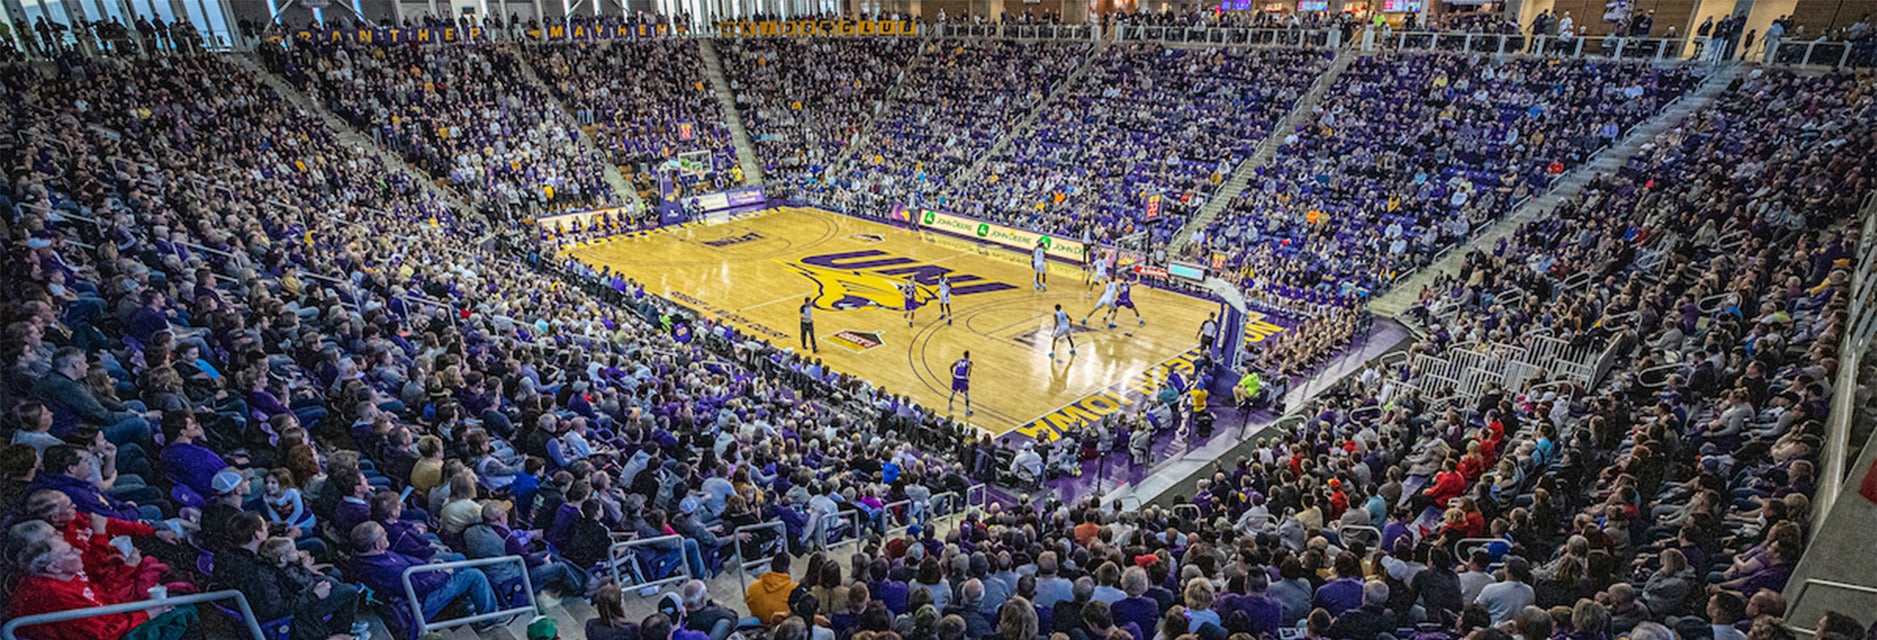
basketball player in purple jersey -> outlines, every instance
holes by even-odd
[[[914,326],[914,319],[915,311],[918,305],[917,296],[917,287],[912,277],[908,276],[900,288],[903,295],[903,314],[907,321],[909,328]]]
[[[1119,281],[1119,286],[1114,304],[1109,307],[1106,322],[1111,329],[1115,326],[1113,321],[1120,308],[1126,308],[1134,312],[1139,326],[1144,326],[1144,320],[1131,298],[1132,281],[1122,277]]]
[[[973,364],[969,358],[969,352],[965,351],[962,357],[952,365],[952,380],[951,393],[948,397],[948,413],[952,410],[954,401],[958,394],[963,393],[965,400],[967,418],[973,415],[970,398],[969,381]]]

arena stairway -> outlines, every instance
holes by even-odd
[[[1179,255],[1196,232],[1211,224],[1229,203],[1248,186],[1257,169],[1270,163],[1288,134],[1304,123],[1329,87],[1333,86],[1337,77],[1349,67],[1355,56],[1350,48],[1339,53],[1329,66],[1313,83],[1307,92],[1262,141],[1253,155],[1240,164],[1193,218],[1174,235],[1168,246],[1168,255]]]
[[[707,76],[722,109],[746,184],[759,186],[764,180],[761,164],[755,156],[750,138],[737,107],[734,94],[725,75],[723,64],[710,38],[703,38],[698,40]]]
[[[1110,39],[1103,38],[1096,41],[1095,46],[1071,74],[1061,82],[1018,123],[1004,132],[990,149],[979,157],[970,165],[948,180],[953,184],[967,184],[973,181],[991,159],[1004,152],[1015,137],[1032,135],[1039,116],[1048,105],[1054,104],[1080,83],[1111,43]]]
[[[246,69],[284,98],[307,112],[317,114],[326,124],[340,142],[371,151],[380,157],[384,165],[391,170],[405,175],[415,184],[424,185],[440,201],[467,219],[480,216],[456,190],[440,184],[425,172],[409,164],[401,156],[356,130],[341,117],[293,86],[284,78],[267,70],[250,56],[242,54],[229,54],[226,59]]]
[[[933,41],[928,40],[902,65],[894,87],[888,90],[873,113],[869,115],[850,142],[829,165],[823,176],[823,182],[832,182],[834,177],[842,175],[858,151],[866,146],[865,142],[874,131],[880,115],[887,111],[887,106],[893,104],[903,87],[905,79],[911,77],[914,71],[925,57],[928,50],[934,46]]]
[[[618,194],[632,212],[646,211],[647,206],[631,183],[627,180],[611,160],[612,156],[598,147],[584,128],[576,126],[574,130],[578,142],[584,150],[602,159],[601,165],[606,183]],[[540,94],[552,101],[568,119],[572,120],[573,114],[534,70],[533,65],[522,57],[528,55],[525,51],[516,50],[512,53],[517,57],[516,67],[523,79],[530,83]]]
[[[561,638],[568,640],[584,640],[586,621],[597,617],[597,611],[589,601],[577,598],[562,598],[550,592],[537,595],[536,605],[540,615],[554,619]],[[744,601],[747,586],[732,565],[734,560],[725,560],[725,571],[705,581],[711,599],[741,614],[747,613]],[[443,640],[518,640],[525,637],[530,618],[521,617],[479,632],[466,627],[451,628],[439,632]],[[650,593],[630,586],[624,589],[623,606],[627,620],[638,621],[656,612],[657,601],[665,593],[677,593],[678,585],[668,585]],[[825,551],[827,557],[837,562],[846,571],[861,546],[843,541]],[[360,615],[372,628],[372,640],[395,639],[378,614],[365,608]],[[938,538],[942,539],[962,521],[963,513],[934,519],[929,525],[936,528]],[[791,562],[791,576],[801,576],[806,571],[810,553],[805,553]],[[751,569],[747,578],[751,583],[768,568]]]
[[[1667,131],[1720,95],[1742,71],[1737,65],[1730,65],[1713,70],[1697,90],[1684,95],[1643,123],[1634,127],[1621,139],[1597,153],[1587,162],[1565,173],[1547,191],[1529,200],[1501,219],[1485,226],[1467,243],[1453,248],[1443,254],[1432,264],[1397,282],[1390,291],[1370,302],[1369,307],[1374,314],[1392,317],[1412,326],[1403,313],[1415,305],[1421,289],[1433,281],[1438,274],[1455,272],[1463,265],[1466,255],[1476,248],[1490,247],[1500,239],[1508,236],[1521,225],[1556,208],[1559,204],[1575,198],[1596,175],[1612,173],[1658,135]]]

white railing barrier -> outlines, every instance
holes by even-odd
[[[1877,596],[1877,587],[1842,582],[1822,579],[1807,579],[1797,587],[1797,591],[1789,601],[1796,605],[1810,587],[1814,585],[1859,593],[1867,595]],[[1811,636],[1817,636],[1817,630],[1793,626],[1792,629],[1796,632]]]
[[[341,287],[352,294],[353,300],[342,305],[357,308],[363,297],[362,291],[350,280],[323,275],[301,269],[296,269],[296,275],[301,278],[323,282],[333,286]]]
[[[856,546],[865,534],[866,519],[865,514],[859,511],[842,511],[821,516],[818,523],[815,542],[817,547],[824,550],[832,550],[839,547]],[[842,524],[848,527],[845,538],[840,538]]]
[[[1208,44],[1289,47],[1305,46],[1335,48],[1341,32],[1334,29],[1291,29],[1206,26],[1202,28],[1186,26],[1118,25],[1115,31],[1117,40],[1156,40],[1166,43],[1204,43]]]
[[[693,578],[688,561],[684,556],[682,547],[685,537],[678,535],[668,535],[657,537],[623,541],[612,544],[608,549],[609,565],[615,583],[623,588],[655,588],[670,584],[681,584]],[[661,578],[651,579],[651,574],[644,565],[637,551],[642,548],[652,548],[663,543],[675,543],[679,546],[677,563],[671,575]],[[628,575],[633,578],[633,582],[627,582]],[[663,554],[664,549],[655,549]]]
[[[1845,316],[1848,328],[1837,347],[1840,359],[1834,387],[1843,391],[1833,395],[1827,421],[1825,445],[1821,453],[1821,471],[1813,507],[1814,521],[1822,521],[1842,492],[1848,469],[1858,452],[1849,441],[1854,420],[1859,417],[1858,394],[1849,391],[1857,388],[1860,374],[1866,367],[1864,363],[1873,335],[1877,333],[1877,297],[1873,297],[1873,284],[1877,282],[1877,245],[1873,244],[1877,231],[1877,190],[1866,196],[1858,215],[1862,217],[1860,241],[1849,284],[1851,297]]]
[[[1381,532],[1374,527],[1363,525],[1343,525],[1337,531],[1342,545],[1345,549],[1356,536],[1353,534],[1361,534],[1363,543],[1367,545],[1371,551],[1389,551],[1378,548],[1383,539]]]
[[[1854,49],[1852,43],[1840,41],[1823,41],[1789,42],[1779,40],[1766,43],[1764,50],[1764,60],[1769,63],[1802,66],[1818,66],[1836,68],[1842,68],[1851,65],[1851,55]],[[1869,64],[1867,59],[1863,64]]]
[[[1453,552],[1457,562],[1466,562],[1472,550],[1485,548],[1497,543],[1508,543],[1502,538],[1464,538],[1454,543]],[[1494,565],[1500,564],[1494,561]]]
[[[1663,62],[1690,59],[1706,49],[1707,38],[1655,38],[1612,35],[1592,35],[1576,36],[1481,33],[1417,30],[1400,32],[1388,28],[1378,40],[1400,51],[1441,51],[1503,55],[1522,54],[1573,58],[1591,56],[1615,59],[1644,60]],[[1364,43],[1374,41],[1373,31],[1365,30]],[[1808,51],[1805,60],[1811,60],[1815,57]],[[1372,45],[1365,44],[1364,50],[1374,49]]]
[[[921,512],[919,520],[924,522],[959,514],[964,512],[962,498],[955,492],[947,491],[931,495]]]
[[[749,570],[766,567],[776,556],[788,554],[788,534],[785,524],[779,521],[737,527],[733,532],[732,542],[737,552],[736,569],[742,587],[747,590],[749,583]],[[774,539],[770,544],[774,545],[769,554],[754,558],[742,557],[743,539],[746,535],[753,537],[761,531],[773,531]],[[759,547],[759,553],[764,551]]]
[[[888,503],[881,508],[885,511],[886,533],[889,537],[899,535],[907,530],[914,524],[919,522],[918,515],[915,511],[915,504],[913,500],[907,499]]]
[[[423,296],[405,293],[395,296],[405,302],[405,312],[409,312],[419,305],[441,310],[446,317],[450,319],[453,324],[461,325],[463,320],[452,303]]]
[[[1189,504],[1176,504],[1171,507],[1171,511],[1175,517],[1183,517],[1187,522],[1194,523],[1199,523],[1203,516],[1200,509],[1197,505]]]
[[[965,502],[967,506],[975,508],[981,511],[987,506],[988,498],[988,485],[981,483],[968,486],[965,492]]]
[[[535,593],[525,560],[519,554],[498,557],[429,564],[409,567],[402,574],[404,594],[413,612],[418,636],[435,630],[525,615],[536,615],[539,611],[535,601]],[[411,578],[414,574],[489,566],[514,562],[520,570],[520,577],[523,582],[526,605],[452,619],[439,621],[427,620],[423,610],[423,600],[416,594]],[[492,589],[498,585],[491,585]]]
[[[245,595],[235,589],[122,603],[118,604],[46,613],[19,617],[8,621],[0,629],[0,638],[7,640],[17,640],[16,629],[107,615],[120,614],[166,607],[175,607],[222,600],[234,600],[238,606],[243,622],[254,640],[266,639]]]

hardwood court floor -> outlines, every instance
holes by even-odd
[[[813,298],[821,359],[836,371],[856,374],[895,394],[906,394],[934,410],[945,410],[950,386],[950,366],[967,349],[972,355],[973,424],[998,436],[1195,347],[1197,329],[1216,303],[1137,285],[1132,295],[1148,324],[1139,327],[1131,313],[1123,309],[1114,330],[1101,325],[1097,316],[1084,328],[1078,322],[1093,306],[1099,290],[1086,298],[1080,268],[1052,262],[1048,292],[1033,290],[1028,255],[931,233],[921,233],[814,209],[784,206],[722,222],[669,229],[642,236],[614,238],[571,250],[569,254],[592,265],[608,267],[708,316],[726,320],[781,347],[800,348],[799,308],[804,298]],[[1056,303],[1076,321],[1077,355],[1070,357],[1066,344],[1049,359],[1049,332]],[[918,281],[921,304],[910,329],[901,315],[902,296],[895,288],[910,275]],[[953,324],[941,320],[935,298],[941,271],[953,280]],[[962,397],[953,415],[964,418]]]

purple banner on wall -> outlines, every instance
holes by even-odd
[[[659,171],[659,182],[660,200],[657,206],[660,223],[664,225],[681,224],[685,219],[685,212],[678,200],[678,196],[675,185],[671,182],[670,171]]]
[[[726,192],[728,203],[731,207],[743,206],[763,203],[765,199],[762,187],[751,186]]]
[[[766,201],[762,188],[758,186],[752,186],[700,195],[687,198],[686,203],[696,213],[702,214],[760,204]]]

